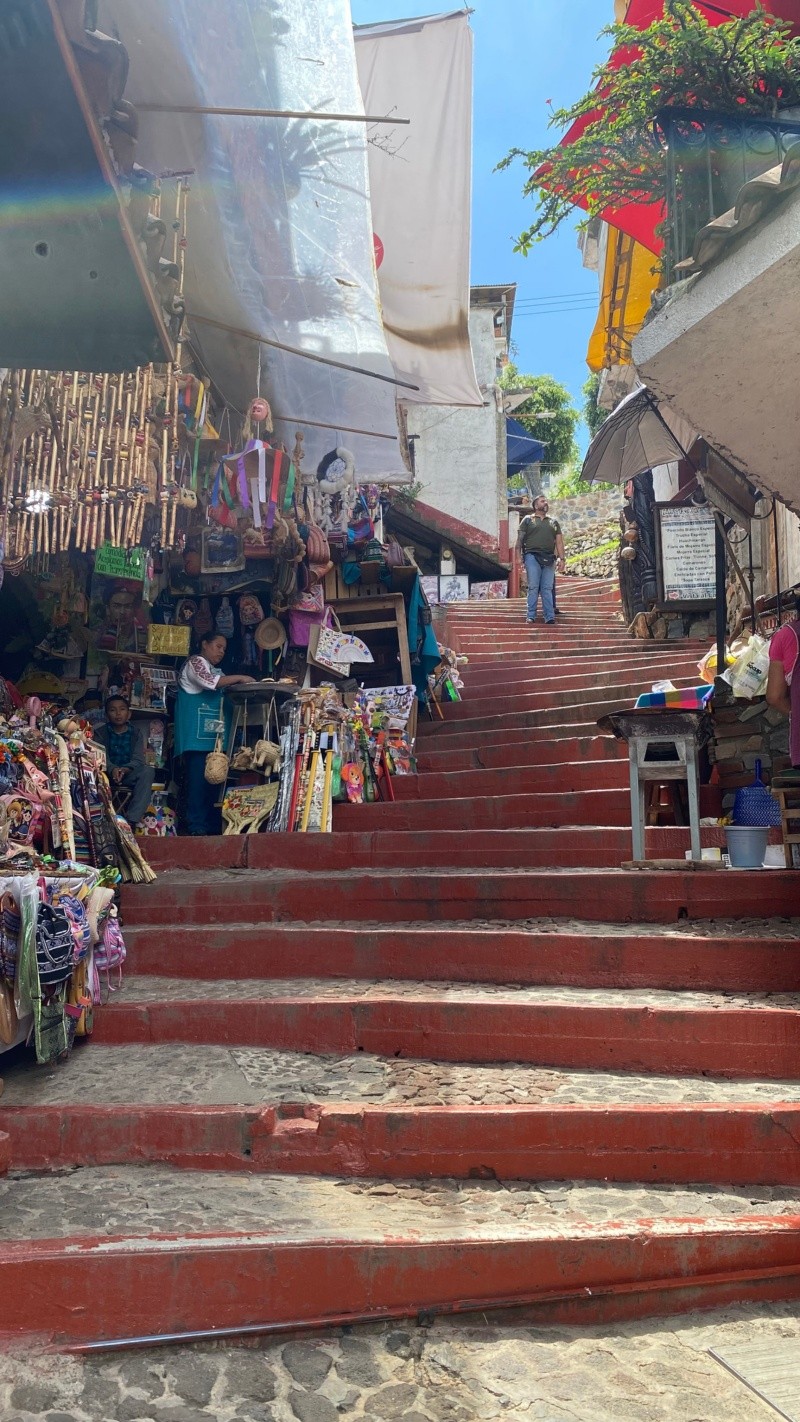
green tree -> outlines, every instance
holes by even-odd
[[[582,417],[589,430],[590,438],[594,437],[604,422],[608,412],[602,409],[598,404],[598,399],[600,383],[600,372],[592,372],[582,386],[582,393],[584,397],[584,402],[582,410]]]
[[[770,16],[759,6],[746,16],[712,26],[690,0],[665,0],[664,15],[642,31],[625,24],[613,24],[602,31],[612,41],[612,54],[627,49],[632,61],[615,68],[608,59],[594,71],[592,88],[572,107],[554,110],[549,125],[563,131],[577,120],[589,120],[580,136],[568,145],[529,150],[514,147],[498,165],[502,169],[520,158],[529,174],[522,191],[536,202],[536,214],[530,227],[518,237],[515,250],[526,253],[533,243],[553,233],[579,203],[591,216],[627,204],[652,204],[665,200],[665,153],[654,132],[654,121],[661,110],[672,107],[727,113],[774,116],[780,108],[800,103],[800,37],[792,38],[790,24]]]
[[[581,414],[573,405],[571,393],[551,375],[525,375],[520,373],[515,365],[510,363],[505,369],[498,382],[501,388],[508,391],[529,389],[533,392],[523,403],[511,412],[511,417],[516,420],[533,436],[545,445],[543,468],[552,471],[575,467],[579,458],[575,432]],[[547,412],[547,418],[536,417],[540,412]]]

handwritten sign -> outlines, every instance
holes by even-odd
[[[715,561],[715,525],[712,511],[708,506],[686,505],[657,505],[657,513],[660,541],[663,600],[664,605],[710,603],[715,602],[716,586]]]
[[[146,573],[146,563],[145,550],[139,547],[130,549],[120,548],[105,542],[97,551],[95,557],[95,572],[101,575],[121,579],[143,581]]]

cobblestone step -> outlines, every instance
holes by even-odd
[[[19,1350],[0,1355],[0,1411],[4,1417],[42,1422],[60,1412],[64,1418],[122,1419],[136,1407],[145,1418],[177,1416],[177,1422],[273,1422],[289,1422],[305,1411],[319,1422],[332,1422],[343,1415],[385,1422],[391,1416],[451,1422],[482,1421],[623,1422],[769,1422],[764,1404],[710,1354],[744,1346],[779,1349],[800,1343],[800,1311],[796,1304],[762,1304],[691,1314],[683,1318],[576,1329],[536,1324],[531,1311],[483,1320],[437,1318],[329,1329],[323,1337],[292,1340],[266,1336],[255,1346],[221,1348],[210,1342],[189,1348],[161,1347],[118,1353],[112,1357]]]
[[[60,1345],[208,1329],[253,1329],[265,1324],[290,1326],[415,1313],[423,1297],[429,1309],[486,1309],[525,1304],[557,1318],[591,1298],[593,1311],[635,1301],[639,1310],[701,1302],[752,1298],[792,1298],[800,1287],[800,1196],[790,1191],[766,1200],[681,1190],[678,1218],[653,1187],[628,1194],[617,1187],[559,1188],[551,1200],[540,1188],[496,1207],[497,1184],[411,1185],[405,1200],[402,1184],[204,1172],[200,1177],[163,1167],[142,1166],[70,1171],[64,1174],[10,1177],[4,1185],[0,1227],[0,1281],[7,1332],[44,1334]]]
[[[354,1103],[405,1107],[533,1105],[568,1106],[650,1106],[688,1103],[765,1105],[800,1102],[800,1080],[729,1079],[707,1075],[568,1070],[520,1064],[483,1064],[447,1063],[379,1056],[365,1051],[356,1055],[309,1053],[213,1045],[177,1044],[108,1046],[96,1042],[76,1049],[65,1069],[39,1069],[18,1051],[4,1065],[5,1090],[0,1107],[0,1120],[13,1107],[112,1104],[277,1106],[298,1103]]]
[[[202,927],[171,924],[168,933],[150,925],[126,926],[129,969],[138,974],[206,979],[307,976],[495,983],[563,984],[580,987],[626,987],[792,993],[800,991],[800,958],[796,946],[800,925],[797,920],[717,920],[671,924],[598,924],[591,921],[539,919],[514,923],[484,922],[441,923],[433,930],[426,924],[347,923],[231,924]]]
[[[107,1003],[95,1026],[96,1041],[113,1044],[175,1042],[264,1047],[303,1052],[369,1053],[457,1062],[524,1062],[544,1066],[680,1073],[712,1072],[733,1077],[790,1078],[800,1073],[800,1016],[797,997],[726,999],[722,996],[607,990],[427,985],[330,982],[200,981],[159,979],[133,981],[121,999]]]

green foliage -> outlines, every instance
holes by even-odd
[[[582,417],[589,430],[590,437],[594,438],[607,416],[608,412],[603,410],[598,404],[598,399],[600,383],[600,372],[592,372],[582,386],[582,393],[584,397],[584,402],[582,410]]]
[[[747,16],[712,26],[689,0],[665,0],[663,17],[642,31],[625,24],[613,24],[602,31],[612,41],[612,52],[628,49],[630,62],[614,69],[608,60],[596,68],[591,89],[572,107],[553,111],[549,126],[564,130],[578,119],[590,119],[581,135],[567,147],[554,146],[536,150],[512,149],[498,166],[504,169],[519,157],[530,174],[522,191],[535,200],[537,211],[531,226],[519,236],[514,250],[527,253],[533,243],[553,233],[579,204],[592,216],[626,204],[648,204],[663,201],[665,193],[665,162],[663,150],[652,129],[659,110],[676,107],[727,113],[774,116],[779,109],[800,102],[800,38],[792,38],[790,25],[767,14],[759,5]]]
[[[615,537],[586,552],[573,554],[567,556],[566,561],[567,566],[590,559],[600,558],[617,549],[619,545],[619,539]]]
[[[535,392],[511,414],[531,435],[545,444],[545,466],[574,466],[578,459],[578,450],[575,438],[575,432],[580,416],[566,387],[549,375],[521,375],[514,364],[508,364],[498,382],[501,388],[507,390],[530,388]],[[554,418],[536,419],[538,411],[555,412]]]
[[[561,500],[588,493],[598,488],[607,486],[596,485],[583,480],[580,476],[580,466],[576,465],[574,468],[567,469],[551,482],[550,491],[550,497],[557,500]]]

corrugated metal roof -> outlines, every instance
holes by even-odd
[[[675,270],[694,275],[708,268],[725,255],[733,243],[760,223],[777,205],[800,186],[800,141],[788,149],[782,163],[745,183],[738,193],[734,207],[705,225],[696,236],[691,257],[677,264]]]

